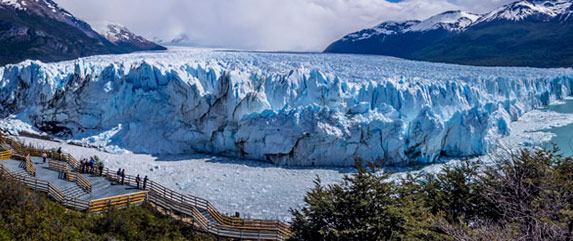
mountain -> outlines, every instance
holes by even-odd
[[[438,42],[465,29],[480,17],[480,15],[458,11],[450,11],[432,17],[423,21],[412,20],[414,21],[396,22],[392,21],[383,23],[373,28],[363,30],[346,36],[340,40],[335,42],[328,46],[325,52],[338,53],[349,53],[372,54],[386,55],[398,57],[407,58],[413,53]]]
[[[27,59],[33,59],[48,62],[72,59],[85,56],[101,54],[111,54],[126,53],[138,50],[146,50],[137,48],[126,49],[125,47],[114,44],[93,30],[89,24],[75,17],[51,0],[0,0],[0,65],[20,62]]]
[[[571,42],[573,35],[572,15],[573,9],[571,0],[557,0],[555,1],[520,1],[509,4],[480,16],[471,13],[471,17],[459,15],[459,21],[452,21],[456,17],[446,18],[442,16],[460,12],[446,12],[421,22],[415,21],[404,22],[414,24],[399,31],[388,31],[388,27],[381,31],[377,27],[361,31],[357,33],[371,33],[375,31],[381,34],[362,35],[355,33],[349,35],[335,42],[328,47],[324,52],[343,53],[380,54],[417,60],[474,65],[495,66],[567,67],[573,65],[573,46]],[[391,22],[387,22],[378,26],[387,26]],[[424,22],[433,24],[423,25]]]
[[[519,66],[542,67],[573,67],[573,22],[570,16],[572,3],[568,1],[549,1],[539,2],[521,1],[503,7],[487,14],[465,31],[426,48],[412,55],[412,59],[427,61],[489,66]]]
[[[110,42],[118,46],[122,52],[131,52],[145,50],[166,50],[166,48],[162,46],[156,44],[140,36],[135,34],[125,27],[119,24],[115,23],[111,23],[101,22],[94,25],[95,30],[103,36]]]

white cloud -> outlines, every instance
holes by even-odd
[[[213,46],[239,49],[262,50],[320,51],[330,43],[346,34],[389,20],[423,19],[443,11],[459,9],[479,13],[484,13],[513,0],[405,0],[399,3],[392,3],[385,0],[54,0],[59,4],[77,16],[88,21],[110,21],[120,23],[137,33],[150,38],[158,37],[169,38],[185,32],[195,44],[203,46]]]

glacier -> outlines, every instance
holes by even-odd
[[[70,61],[46,64],[34,61],[0,67],[0,118],[16,119],[31,126],[36,130],[73,141],[97,141],[137,153],[160,154],[199,153],[250,159],[290,166],[352,166],[356,157],[382,165],[405,165],[436,162],[442,157],[467,157],[485,154],[496,146],[499,139],[511,133],[510,123],[529,111],[572,95],[573,69],[551,69],[476,67],[418,62],[377,56],[301,53],[273,53],[177,48],[160,53],[142,53],[108,56],[96,56]]]

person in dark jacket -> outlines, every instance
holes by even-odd
[[[125,174],[125,170],[124,168],[121,172],[121,184],[124,185]]]
[[[60,146],[57,151],[58,155],[58,157],[60,161],[63,160],[62,157],[62,150]]]
[[[95,164],[95,160],[92,158],[90,158],[90,173],[92,174],[96,174]]]
[[[117,176],[117,181],[119,185],[120,182],[121,172],[121,168],[119,168],[116,174]]]
[[[146,186],[148,179],[148,178],[146,175],[143,180],[143,190],[146,190]]]
[[[87,171],[87,161],[85,158],[81,160],[81,171],[82,173],[86,173]]]
[[[138,174],[135,180],[136,181],[137,189],[140,189],[140,180],[141,182],[140,178],[139,174]]]
[[[103,172],[104,166],[103,161],[102,163],[100,160],[99,165],[100,176],[103,176]]]

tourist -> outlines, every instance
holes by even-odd
[[[137,189],[140,189],[140,179],[139,174],[138,174],[135,180],[137,185]]]
[[[43,152],[42,155],[44,165],[45,164],[47,159],[47,157],[48,157],[46,152]]]
[[[124,185],[125,174],[125,170],[124,168],[121,172],[121,184]]]
[[[99,165],[100,176],[103,176],[103,172],[104,166],[103,161],[102,163],[100,160]]]
[[[58,158],[60,161],[63,160],[62,157],[62,150],[60,146],[57,151],[58,155]]]
[[[118,185],[120,182],[121,172],[121,168],[119,168],[116,174],[117,178]]]
[[[90,173],[95,174],[95,160],[93,158],[89,158],[91,159],[90,162]]]
[[[144,178],[143,183],[143,190],[146,190],[146,186],[148,179],[147,174]]]

